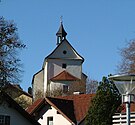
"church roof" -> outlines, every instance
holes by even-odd
[[[76,58],[71,58],[73,57],[69,58],[64,58],[67,59],[78,59],[83,61],[81,62],[84,62],[84,58],[79,54],[78,53],[66,39],[64,39],[52,52],[52,53],[48,55],[45,59],[45,60],[48,59],[60,59],[60,57],[53,57],[53,56],[60,47],[64,44],[68,45],[68,48],[71,48],[72,52],[76,55]]]
[[[75,81],[80,80],[80,79],[72,75],[66,71],[64,69],[64,71],[50,79],[52,81]]]

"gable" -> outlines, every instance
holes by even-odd
[[[47,111],[48,112],[49,109],[49,111],[50,113],[53,107],[53,111],[55,109],[57,111],[55,115],[61,116],[62,117],[68,121],[69,123],[76,122],[75,116],[74,114],[74,110],[73,101],[71,100],[67,100],[55,98],[47,97],[43,99],[39,99],[32,104],[34,105],[29,106],[27,110],[27,112],[29,112],[33,117],[38,112],[38,116],[37,114],[36,119],[40,119],[38,118],[39,116],[40,115],[41,118],[43,115],[44,113],[45,115]],[[48,110],[45,111],[44,112],[45,107],[48,107],[49,104],[51,107],[50,109],[49,107]],[[69,109],[71,110],[67,110],[67,106]],[[41,113],[39,114],[39,111]],[[54,117],[54,112],[53,115]],[[42,115],[41,114],[42,113],[43,113]]]
[[[19,123],[19,125],[40,125],[36,120],[32,118],[32,116],[30,115],[20,106],[9,96],[6,94],[2,92],[0,92],[0,115],[5,115],[10,116],[10,125],[16,125],[14,124]]]
[[[56,48],[51,54],[46,57],[46,59],[73,59],[80,60],[84,61],[84,58],[80,56],[77,52],[65,38]]]
[[[83,94],[79,95],[63,96],[55,98],[48,97],[44,99],[41,99],[37,100],[32,106],[31,105],[27,111],[32,115],[37,112],[42,110],[44,108],[41,109],[40,107],[44,104],[43,108],[45,106],[45,102],[47,101],[47,103],[51,105],[56,110],[65,118],[70,122],[70,121],[74,122],[74,123],[83,121],[86,115],[90,105],[91,105],[91,102],[92,98],[96,95],[94,94]]]
[[[38,121],[41,125],[47,125],[49,117],[50,119],[51,117],[53,124],[58,125],[71,125],[71,121],[70,123],[64,116],[63,118],[63,114],[62,116],[53,106],[49,106],[51,107],[47,110],[46,111],[47,106],[45,107],[44,108],[40,113],[42,114],[42,118],[41,116]],[[44,112],[46,113],[43,113]]]
[[[33,125],[31,122],[22,115],[16,110],[12,107],[6,102],[5,101],[1,104],[0,105],[0,115],[7,116],[9,117],[10,121],[10,125],[14,125],[19,122],[19,125]]]

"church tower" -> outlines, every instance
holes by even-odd
[[[64,29],[63,23],[61,22],[58,32],[56,33],[57,41],[57,45],[55,49],[44,59],[44,62],[41,70],[35,74],[34,73],[32,84],[33,94],[33,98],[36,99],[36,96],[42,94],[40,95],[44,96],[46,92],[54,92],[54,90],[61,89],[63,93],[63,95],[68,93],[72,91],[72,92],[77,91],[85,93],[86,89],[85,87],[86,85],[86,80],[87,76],[82,72],[82,65],[84,61],[84,58],[77,53],[77,52],[68,41],[66,37],[67,34],[65,30]],[[83,89],[79,89],[80,86],[84,88]]]
[[[60,27],[57,33],[56,32],[57,40],[57,45],[60,45],[58,44],[62,42],[62,40],[66,39],[66,34],[67,36],[66,30],[65,32],[63,25],[61,20],[61,22]]]

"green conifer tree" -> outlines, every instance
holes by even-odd
[[[112,117],[120,105],[121,103],[121,96],[118,91],[114,83],[113,82],[108,80],[107,77],[103,77],[102,82],[99,83],[98,89],[96,93],[96,96],[93,98],[92,103],[92,104],[89,109],[88,113],[86,117],[85,124],[88,125],[112,125]]]

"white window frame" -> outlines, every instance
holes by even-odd
[[[53,125],[53,116],[49,116],[48,118],[47,116],[47,125]]]

